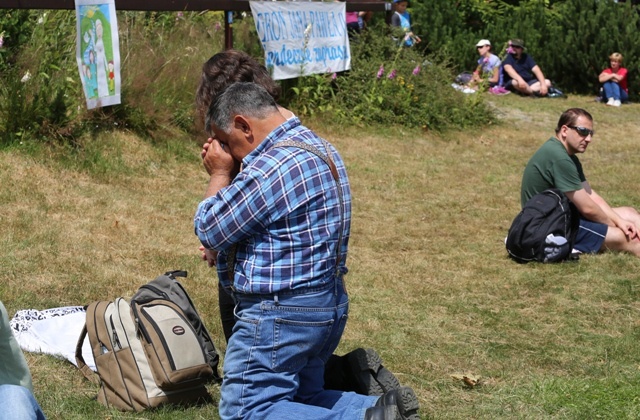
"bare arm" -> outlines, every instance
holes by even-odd
[[[616,226],[613,221],[604,211],[591,197],[584,189],[581,189],[576,191],[566,192],[566,194],[569,199],[577,208],[580,213],[584,218],[594,222],[606,224],[609,226]]]
[[[492,74],[488,79],[489,83],[498,83],[499,79],[499,66],[494,68]]]
[[[637,227],[631,222],[620,217],[609,205],[604,199],[591,189],[589,183],[583,182],[584,189],[566,193],[567,197],[574,203],[583,217],[589,220],[600,223],[607,224],[608,226],[620,228],[628,237],[633,238],[638,235]]]

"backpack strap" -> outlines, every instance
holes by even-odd
[[[186,278],[188,275],[187,271],[183,270],[171,270],[173,271],[168,271],[163,275],[165,275],[172,278],[174,280],[176,280],[176,277],[181,277]]]
[[[87,335],[87,328],[85,323],[80,335],[78,342],[76,346],[75,355],[77,365],[79,369],[88,380],[97,385],[99,385],[99,380],[96,374],[89,368],[84,359],[82,352],[83,344]]]

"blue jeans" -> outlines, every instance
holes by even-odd
[[[608,81],[603,84],[605,100],[612,98],[615,100],[620,100],[621,102],[625,102],[628,100],[628,96],[627,92],[622,89],[618,83],[612,81]]]
[[[372,407],[380,397],[360,395],[352,392],[324,390],[324,365],[337,346],[344,330],[348,315],[348,298],[341,279],[321,288],[266,295],[235,294],[237,320],[227,347],[224,363],[224,376],[219,407],[221,419],[258,419],[347,420],[362,419],[367,408]]]
[[[29,389],[18,385],[0,385],[0,420],[44,420],[45,416]]]

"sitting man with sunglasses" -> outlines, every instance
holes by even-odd
[[[533,95],[546,96],[551,86],[551,82],[545,77],[540,68],[536,63],[531,56],[524,52],[525,48],[523,40],[517,39],[513,39],[509,41],[508,53],[502,63],[503,67],[503,72],[504,86],[508,89],[514,92],[523,95]]]
[[[555,130],[555,136],[546,141],[530,159],[524,171],[521,188],[521,200],[522,206],[534,195],[550,188],[556,188],[563,192],[576,207],[580,214],[580,228],[573,248],[583,253],[595,253],[606,250],[626,251],[640,257],[640,214],[632,207],[619,207],[613,208],[597,193],[593,190],[586,179],[577,154],[584,153],[593,139],[593,118],[586,110],[579,108],[571,108],[562,113]]]

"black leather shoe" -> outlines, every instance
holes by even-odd
[[[356,392],[363,395],[380,396],[389,391],[400,387],[400,383],[393,373],[387,369],[382,364],[382,360],[375,350],[371,349],[358,348],[342,356],[332,355],[329,359],[325,366],[325,389],[329,389]]]
[[[383,366],[381,358],[375,350],[359,348],[346,355],[356,384],[355,392],[365,395],[382,395],[389,391],[400,387],[400,383],[393,373]]]
[[[397,407],[395,405],[391,406],[376,406],[368,408],[365,412],[364,420],[396,420],[400,419]]]
[[[406,420],[419,420],[420,418],[418,414],[419,404],[418,400],[413,390],[409,387],[401,387],[387,392],[379,398],[375,405],[377,407],[383,407],[395,405],[398,409],[399,419]]]

